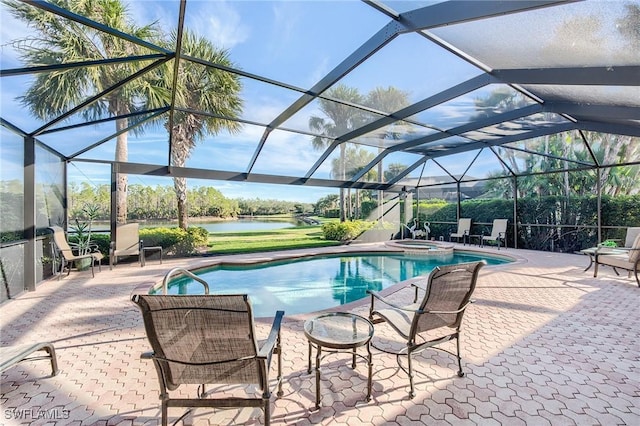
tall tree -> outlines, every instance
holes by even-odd
[[[78,24],[22,2],[11,0],[3,0],[12,15],[24,22],[35,30],[35,34],[19,41],[21,59],[27,67],[60,64],[120,57],[150,53],[147,49],[104,32]],[[58,117],[86,99],[88,94],[101,92],[128,77],[143,67],[140,63],[128,62],[111,65],[79,67],[39,74],[20,100],[39,119],[48,120]],[[50,0],[53,4],[141,39],[152,39],[157,32],[154,24],[140,27],[133,24],[127,8],[121,0]],[[87,120],[102,118],[108,113],[112,116],[121,116],[135,111],[138,106],[141,81],[137,79],[111,92],[85,109],[82,113]],[[120,175],[117,185],[117,222],[124,223],[127,217],[127,175]],[[124,162],[128,159],[127,131],[117,135],[115,161]],[[128,118],[118,118],[115,122],[118,133],[129,126]]]
[[[319,132],[322,136],[315,136],[312,141],[314,149],[323,149],[332,143],[334,139],[360,127],[375,118],[372,113],[323,98],[319,98],[320,108],[325,117],[312,116],[309,120],[310,130]],[[408,94],[393,87],[383,88],[375,88],[364,97],[357,89],[340,84],[327,91],[327,97],[341,100],[353,104],[358,104],[376,109],[386,113],[395,112],[409,104]],[[335,177],[344,180],[350,176],[347,169],[346,148],[346,143],[341,143],[337,174],[335,172],[335,163],[333,168]],[[346,220],[345,191],[341,188],[340,195],[340,208],[342,221]],[[388,128],[382,139],[397,139],[399,129],[396,123],[395,128]],[[380,164],[377,176],[381,179],[382,173],[381,164]],[[350,170],[355,170],[349,165]]]
[[[173,126],[167,119],[165,126],[172,136],[171,153],[171,165],[178,167],[184,167],[196,144],[207,136],[217,134],[223,130],[233,133],[239,132],[241,125],[236,119],[241,115],[243,104],[240,95],[242,85],[237,75],[191,61],[183,57],[178,73],[176,91],[176,106],[181,107],[174,113]],[[206,38],[197,36],[189,31],[185,31],[182,40],[182,55],[196,58],[227,67],[234,67],[226,50],[217,48]],[[158,69],[157,80],[149,88],[150,92],[147,97],[152,105],[156,103],[160,105],[168,101],[173,82],[174,71],[173,62],[168,62],[166,66]],[[187,182],[185,177],[174,177],[174,185],[177,201],[179,227],[186,229],[188,225],[187,190]],[[169,46],[175,46],[177,41],[177,32],[173,31],[168,39]],[[200,114],[191,111],[201,111],[206,114]]]
[[[319,132],[322,136],[314,136],[312,140],[313,147],[318,150],[323,149],[330,145],[334,139],[351,131],[359,127],[364,123],[366,113],[362,110],[329,100],[325,98],[320,98],[319,103],[320,109],[325,117],[312,116],[309,120],[309,128],[313,131]],[[362,104],[364,99],[357,89],[340,84],[326,92],[329,97],[356,104]],[[346,166],[345,161],[346,143],[341,143],[337,178],[342,180],[346,180]],[[344,188],[340,188],[340,217],[341,221],[346,221],[345,196]]]

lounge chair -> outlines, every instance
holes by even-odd
[[[397,352],[381,348],[377,349],[396,355],[399,366],[408,373],[410,386],[409,397],[415,397],[412,363],[412,353],[419,351],[456,338],[457,358],[459,369],[457,373],[460,378],[464,375],[461,363],[459,338],[462,319],[466,308],[472,302],[470,298],[475,288],[479,269],[487,263],[482,261],[437,267],[429,274],[425,289],[419,284],[412,284],[415,289],[414,303],[407,306],[400,306],[372,291],[367,292],[372,295],[369,318],[375,325],[386,321],[406,342],[406,346]],[[382,309],[374,307],[377,300],[388,306]],[[402,355],[407,357],[407,369],[400,363]],[[419,302],[419,292],[424,290],[424,295]],[[429,332],[429,336],[422,335]]]
[[[270,424],[270,403],[271,393],[269,376],[270,366],[273,354],[277,354],[277,395],[282,396],[281,350],[280,325],[285,312],[277,311],[268,339],[259,347],[256,338],[251,304],[246,294],[236,295],[134,295],[132,299],[141,309],[147,335],[153,352],[142,354],[142,359],[153,359],[158,375],[162,405],[162,425],[166,426],[168,419],[168,407],[262,407],[265,414],[265,426]],[[226,385],[257,385],[262,395],[233,398],[225,397],[212,398],[205,389],[205,384]],[[169,393],[184,384],[203,384],[198,389],[198,398],[172,398]]]
[[[115,241],[111,243],[109,255],[110,269],[112,269],[117,263],[118,257],[127,256],[138,256],[138,263],[143,267],[143,251],[142,242],[139,237],[139,223],[130,223],[128,224],[118,225],[116,228],[116,236]]]
[[[70,273],[72,263],[77,266],[77,262],[83,259],[91,259],[90,262],[92,277],[95,277],[94,269],[94,265],[97,261],[100,271],[101,269],[101,262],[104,257],[97,249],[97,247],[93,247],[91,253],[80,255],[74,254],[71,245],[67,240],[63,229],[58,226],[52,226],[48,228],[53,232],[53,241],[55,248],[52,252],[54,256],[54,264],[58,264],[60,261],[60,268],[55,272],[58,272],[58,279],[60,279],[65,267],[68,269],[67,275],[71,274]]]
[[[5,370],[21,362],[47,359],[51,362],[52,376],[58,375],[58,371],[57,360],[55,350],[53,344],[46,342],[37,342],[39,343],[8,346],[0,347],[0,372]],[[47,353],[47,355],[35,356],[30,356],[39,351],[43,351]]]
[[[636,239],[639,234],[640,236],[640,227],[629,227],[627,229],[624,246],[619,249],[626,250],[631,249],[633,246]]]
[[[499,250],[503,242],[506,249],[506,235],[508,220],[506,219],[495,219],[493,222],[491,234],[488,236],[482,235],[482,246],[486,242],[495,241],[498,245]]]
[[[456,233],[451,233],[449,237],[449,241],[451,242],[452,238],[456,238],[458,242],[461,237],[463,240],[463,244],[466,244],[466,241],[469,236],[470,232],[471,224],[471,218],[460,218],[458,222],[458,227]]]
[[[612,253],[604,247],[597,249],[594,254],[594,277],[597,277],[598,269],[599,265],[604,265],[612,267],[617,274],[617,269],[623,269],[628,271],[629,276],[633,273],[639,288],[640,286],[640,279],[638,274],[640,267],[640,234],[638,234],[630,248],[623,252],[616,250]]]

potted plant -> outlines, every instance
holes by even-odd
[[[99,211],[99,206],[95,204],[86,204],[82,209],[83,220],[81,221],[77,218],[74,219],[75,225],[72,225],[71,228],[75,235],[75,243],[73,243],[72,248],[77,251],[77,255],[86,255],[98,251],[97,244],[92,243],[91,238],[93,221],[98,217]],[[79,270],[87,269],[91,264],[92,259],[88,258],[79,260],[76,265]]]

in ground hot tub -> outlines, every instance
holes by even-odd
[[[407,254],[431,256],[445,256],[452,255],[454,251],[454,245],[435,241],[407,240],[392,240],[385,242],[385,245],[403,250]]]

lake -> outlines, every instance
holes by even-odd
[[[190,226],[197,226],[205,228],[209,232],[248,232],[288,228],[296,226],[298,222],[294,219],[287,220],[283,219],[279,220],[270,220],[261,218],[259,219],[242,219],[226,221],[207,221],[203,222],[193,221],[188,222]],[[178,222],[156,221],[140,222],[140,228],[161,227],[176,227]]]

